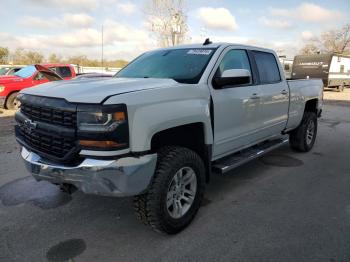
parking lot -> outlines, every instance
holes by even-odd
[[[0,261],[66,261],[72,258],[76,261],[260,261],[345,261],[350,261],[350,166],[349,162],[350,150],[350,88],[343,93],[326,91],[323,116],[319,121],[318,139],[313,150],[306,154],[295,153],[285,146],[259,159],[245,165],[224,176],[213,175],[211,182],[208,186],[202,206],[196,219],[186,230],[175,236],[160,235],[139,223],[133,213],[131,198],[120,199],[85,195],[77,191],[72,195],[60,192],[56,187],[44,182],[36,182],[25,170],[19,155],[19,147],[14,138],[13,129],[13,112],[3,111],[0,116]]]

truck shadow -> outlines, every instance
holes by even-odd
[[[115,243],[122,240],[126,246],[132,243],[143,243],[147,242],[147,246],[155,248],[162,244],[165,240],[169,242],[190,238],[203,226],[201,222],[211,211],[212,204],[230,197],[231,191],[245,191],[245,185],[265,176],[270,168],[282,168],[275,165],[280,159],[269,159],[277,154],[287,157],[282,161],[292,161],[294,165],[296,160],[289,160],[290,149],[286,146],[279,149],[273,154],[269,154],[262,158],[253,161],[234,170],[226,175],[213,174],[210,182],[207,187],[201,210],[195,220],[192,226],[188,228],[181,234],[174,236],[159,235],[136,220],[132,206],[132,198],[118,198],[87,195],[76,191],[72,196],[62,192],[57,187],[45,182],[37,182],[29,176],[10,182],[0,188],[0,210],[4,208],[14,209],[22,216],[18,221],[18,225],[12,234],[21,235],[21,224],[25,227],[30,224],[44,229],[35,231],[37,242],[31,244],[34,249],[45,249],[46,257],[49,261],[58,261],[80,255],[85,256],[90,253],[89,248],[95,249],[96,235],[105,240],[99,251],[106,250],[118,250]],[[15,248],[20,243],[13,243]],[[107,241],[113,238],[116,242]]]
[[[293,156],[290,149],[288,145],[285,145],[276,150],[265,155],[261,157],[249,162],[237,168],[226,174],[221,174],[213,173],[210,182],[207,187],[206,197],[210,202],[214,202],[217,200],[223,200],[228,193],[243,187],[247,184],[266,175],[269,170],[273,168],[292,168],[301,166],[304,164],[303,161]]]

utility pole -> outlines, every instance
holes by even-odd
[[[104,27],[102,23],[101,39],[101,64],[102,72],[104,71],[103,67],[104,61]]]

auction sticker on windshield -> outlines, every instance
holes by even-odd
[[[187,53],[187,54],[196,55],[210,55],[212,51],[213,50],[207,49],[191,49],[193,50],[189,50]]]

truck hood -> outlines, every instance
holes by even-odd
[[[85,103],[101,103],[108,97],[120,94],[164,87],[168,87],[172,85],[178,85],[178,83],[171,79],[160,79],[150,78],[146,79],[142,78],[112,78],[108,79],[87,79],[51,82],[33,88],[25,89],[20,93],[25,94],[49,97],[62,98],[70,102]]]

